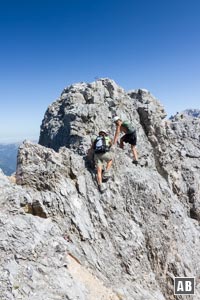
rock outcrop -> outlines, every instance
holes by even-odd
[[[199,135],[200,123],[198,119],[171,121],[165,120],[166,114],[161,104],[146,90],[137,90],[126,92],[113,81],[108,79],[100,79],[90,84],[83,83],[74,85],[64,90],[59,99],[49,106],[41,126],[40,145],[24,142],[19,149],[16,177],[17,184],[10,182],[4,175],[0,173],[0,219],[1,261],[0,280],[4,283],[0,287],[0,296],[1,300],[26,299],[51,299],[96,300],[100,299],[149,300],[173,300],[182,298],[174,295],[173,285],[174,277],[196,277],[195,299],[200,299],[200,199],[200,142]],[[112,122],[113,115],[118,115],[123,119],[130,119],[137,130],[140,165],[133,165],[129,145],[124,150],[113,148],[114,160],[111,179],[107,182],[107,191],[101,195],[96,187],[95,174],[87,159],[87,151],[91,142],[91,136],[98,133],[101,128],[107,128],[112,137],[115,129]],[[191,299],[189,295],[183,299]]]

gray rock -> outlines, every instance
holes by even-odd
[[[16,184],[11,182],[1,172],[0,177],[0,258],[1,262],[0,273],[0,298],[5,300],[16,299],[73,299],[96,300],[100,299],[153,300],[175,299],[173,292],[173,277],[196,277],[195,299],[200,299],[200,290],[198,282],[200,275],[200,261],[199,257],[200,241],[199,171],[200,165],[198,156],[200,147],[198,138],[199,120],[164,121],[165,112],[161,104],[146,90],[135,90],[127,93],[113,81],[108,79],[100,79],[90,84],[82,83],[73,85],[63,90],[62,96],[48,108],[41,126],[40,145],[24,142],[19,149],[16,177]],[[107,188],[103,194],[99,193],[95,178],[95,173],[88,163],[86,154],[91,142],[91,135],[97,134],[100,128],[107,128],[113,137],[115,128],[111,122],[114,115],[131,120],[137,130],[138,140],[139,166],[132,165],[132,156],[128,144],[123,151],[117,147],[112,149],[114,156],[112,175],[106,184]],[[189,300],[190,295],[183,298]]]

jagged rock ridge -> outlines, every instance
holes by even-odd
[[[110,79],[101,79],[91,84],[84,83],[72,85],[64,90],[59,99],[49,106],[41,126],[40,145],[26,142],[19,149],[17,171],[16,175],[17,185],[11,184],[5,176],[0,175],[1,192],[0,199],[1,210],[0,214],[1,232],[1,281],[5,284],[0,289],[1,299],[85,299],[94,300],[106,299],[155,300],[182,299],[173,295],[173,280],[175,276],[187,276],[196,278],[195,299],[200,299],[200,262],[199,258],[200,238],[199,170],[200,162],[199,120],[164,121],[166,114],[161,104],[146,90],[125,91]],[[94,171],[90,167],[86,158],[86,153],[91,141],[91,135],[96,134],[100,128],[107,128],[111,135],[115,132],[111,117],[116,114],[132,121],[138,132],[138,150],[140,158],[140,165],[136,167],[131,162],[131,156],[129,146],[123,151],[118,148],[113,149],[114,155],[113,174],[106,192],[101,196],[97,190]],[[190,296],[183,297],[189,300]]]
[[[200,109],[187,109],[183,111],[183,114],[186,115],[190,116],[194,118],[200,118]]]
[[[178,111],[174,116],[171,116],[170,119],[172,121],[177,121],[184,118],[192,118],[192,119],[196,118],[200,118],[200,110],[198,109],[187,109],[179,113]]]

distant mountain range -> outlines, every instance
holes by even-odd
[[[9,176],[16,171],[17,153],[20,143],[13,143],[11,144],[0,144],[0,168],[4,173],[4,174]]]

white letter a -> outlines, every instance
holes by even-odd
[[[183,282],[182,281],[178,281],[177,290],[178,291],[184,291]]]

